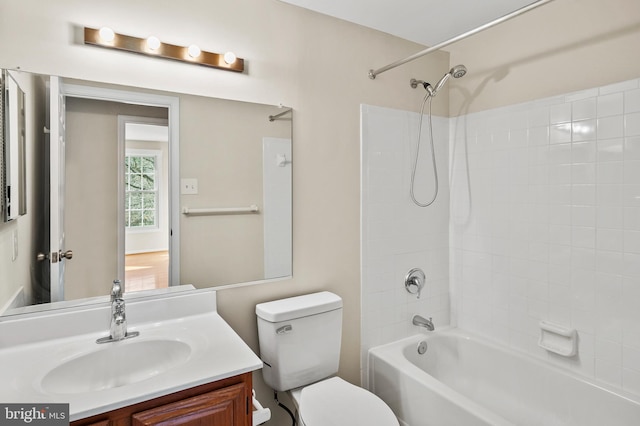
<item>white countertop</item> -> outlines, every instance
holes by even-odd
[[[97,345],[95,340],[108,334],[110,307],[106,305],[44,313],[40,315],[2,319],[0,327],[0,400],[4,403],[70,403],[70,421],[112,410],[217,380],[260,369],[263,363],[246,344],[216,312],[215,291],[193,291],[171,297],[127,302],[128,331],[140,331],[140,336],[125,341]],[[186,361],[152,377],[122,386],[88,392],[62,394],[44,390],[40,382],[53,368],[67,361],[95,351],[103,350],[106,345],[119,345],[157,339],[176,340],[188,344],[192,350]]]

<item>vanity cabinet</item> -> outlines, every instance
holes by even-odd
[[[192,388],[139,403],[108,412],[72,422],[71,426],[153,426],[157,425],[170,426],[252,426],[252,377],[250,372],[240,375]]]

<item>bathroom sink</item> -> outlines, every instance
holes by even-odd
[[[216,291],[208,289],[148,297],[134,298],[127,303],[127,322],[130,332],[139,332],[138,336],[119,341],[100,344],[95,342],[109,334],[112,307],[108,302],[74,307],[0,319],[0,388],[0,400],[4,403],[59,403],[70,404],[69,419],[73,421],[96,415],[256,370],[262,367],[262,362],[233,329],[217,313]]]
[[[43,390],[52,394],[74,394],[99,391],[123,386],[142,381],[167,371],[184,363],[188,360],[192,350],[190,345],[178,340],[137,340],[133,339],[99,345],[97,349],[65,361],[48,372],[43,378],[41,384]]]

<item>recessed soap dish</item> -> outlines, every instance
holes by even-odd
[[[567,357],[574,357],[578,352],[578,335],[576,330],[572,329],[545,321],[541,321],[539,324],[541,329],[541,333],[539,342],[539,346],[551,352]]]

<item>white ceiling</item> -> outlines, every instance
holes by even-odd
[[[473,29],[536,1],[537,0],[281,0],[291,4],[378,30],[428,46],[432,46]]]

